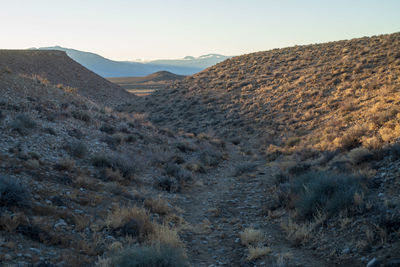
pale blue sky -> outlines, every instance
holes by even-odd
[[[227,55],[235,55],[281,47],[353,38],[400,31],[400,0],[287,0],[201,0],[197,1],[181,0],[146,0],[138,1],[116,0],[111,1],[99,0],[0,0],[0,48],[26,48],[58,45],[97,53],[112,59],[121,60],[168,58],[181,58],[187,55],[197,56],[209,53],[219,53]]]

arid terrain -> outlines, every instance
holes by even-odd
[[[111,82],[117,84],[129,92],[134,94],[138,96],[144,96],[148,95],[152,93],[156,90],[162,90],[167,87],[170,83],[184,79],[185,76],[179,75],[174,74],[166,71],[161,71],[142,77],[126,77],[106,78]]]
[[[167,72],[143,78],[124,78],[105,80],[70,59],[63,52],[0,50],[0,261],[6,266],[327,266],[400,266],[400,50],[400,33],[313,45],[298,46],[255,53],[229,59],[192,76],[168,78]],[[161,83],[152,94],[140,98],[123,90],[140,89]]]

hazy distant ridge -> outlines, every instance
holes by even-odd
[[[48,47],[37,48],[40,50],[58,50],[65,51],[69,57],[101,76],[106,77],[145,76],[158,71],[167,71],[181,75],[191,75],[231,57],[215,54],[211,54],[198,57],[197,58],[188,56],[183,59],[157,60],[146,62],[114,61],[103,57],[95,53],[85,52],[73,49],[65,48],[58,46]]]

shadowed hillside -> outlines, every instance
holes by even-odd
[[[253,202],[260,212],[256,216],[263,214],[268,222],[279,226],[293,247],[311,249],[322,258],[340,266],[365,266],[368,262],[376,264],[384,262],[385,266],[396,266],[400,261],[397,257],[400,246],[400,183],[399,178],[400,158],[400,33],[369,37],[313,45],[299,46],[254,53],[229,59],[137,101],[135,105],[127,106],[126,110],[147,113],[153,123],[173,129],[180,129],[197,134],[204,132],[212,133],[237,146],[243,154],[255,158],[263,157],[265,171],[255,172],[260,169],[252,160],[238,164],[236,175],[248,180],[240,185],[242,194],[248,194],[246,201]],[[268,249],[255,249],[254,243],[243,241],[245,237],[257,235],[257,226],[243,232],[242,243],[248,246],[250,259],[259,252],[267,254]],[[251,181],[258,182],[265,190],[264,203],[255,204],[254,191],[245,189]]]
[[[122,104],[135,97],[131,94],[127,93],[124,89],[108,81],[87,69],[67,56],[65,52],[57,51],[16,50],[0,50],[0,69],[8,70],[14,73],[21,74],[39,79],[44,84],[49,84],[75,92],[95,102],[113,106]]]
[[[9,266],[93,266],[96,261],[98,266],[116,266],[114,262],[123,259],[124,250],[134,246],[151,254],[151,260],[165,260],[163,254],[156,256],[158,249],[168,254],[169,263],[180,262],[186,267],[185,246],[179,235],[192,227],[177,214],[183,212],[175,204],[182,194],[207,177],[224,159],[222,141],[208,137],[200,138],[155,127],[140,115],[115,112],[108,104],[118,105],[121,99],[129,100],[123,89],[108,82],[72,61],[63,52],[31,51],[0,51],[0,263]],[[136,260],[144,259],[139,255]]]

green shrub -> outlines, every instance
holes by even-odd
[[[183,251],[177,248],[167,246],[163,246],[157,247],[151,246],[153,247],[145,247],[131,248],[127,249],[116,255],[112,259],[112,266],[119,267],[185,267],[189,265],[184,257]]]
[[[29,202],[28,204],[30,194],[26,186],[22,184],[17,182],[12,178],[8,176],[0,175],[0,206],[18,206],[22,207],[29,206]]]
[[[22,135],[25,135],[29,133],[29,130],[34,129],[37,125],[35,121],[32,118],[25,114],[19,114],[10,124],[10,126],[12,130],[17,132]]]
[[[355,193],[362,193],[361,181],[360,177],[356,177],[351,175],[320,172],[311,172],[298,177],[292,186],[292,198],[294,193],[295,195],[294,199],[297,199],[296,208],[300,211],[300,215],[305,218],[311,218],[319,211],[326,212],[328,216],[331,216],[346,208],[350,208],[354,203],[354,197]]]

